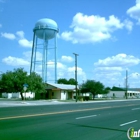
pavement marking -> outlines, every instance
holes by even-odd
[[[0,118],[0,120],[7,120],[12,119],[25,118],[31,117],[44,116],[52,115],[61,114],[72,113],[76,112],[80,112],[94,110],[99,110],[111,108],[109,105],[108,107],[96,108],[85,109],[79,110],[70,110],[58,112],[52,112],[48,113],[36,114],[25,115],[19,116],[13,116]]]
[[[140,108],[134,108],[131,110],[139,110]]]
[[[136,104],[130,104],[130,105],[116,106],[111,106],[96,108],[90,108],[78,110],[70,110],[58,112],[43,113],[39,114],[33,114],[18,116],[12,116],[0,118],[0,120],[2,120],[15,119],[22,118],[34,117],[41,116],[54,115],[59,114],[63,114],[76,112],[80,112],[94,110],[99,110],[112,108],[125,107],[129,106],[133,106]]]
[[[137,122],[137,120],[133,120],[135,121],[128,122],[120,125],[120,126],[124,126],[132,123]]]
[[[75,119],[83,119],[91,117],[94,117],[98,115],[91,115],[89,116],[79,117]]]

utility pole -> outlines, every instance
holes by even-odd
[[[75,56],[75,79],[76,83],[75,87],[76,91],[76,103],[77,101],[77,58],[78,54],[74,53],[73,53]]]
[[[126,69],[126,99],[128,99],[127,91],[128,89],[128,71]]]

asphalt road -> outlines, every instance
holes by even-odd
[[[124,101],[126,102],[120,101],[122,102],[110,102],[88,103],[80,103],[68,104],[46,105],[42,106],[10,107],[0,108],[0,140],[128,140],[127,136],[127,132],[129,128],[133,127],[136,132],[140,129],[140,101]],[[137,138],[133,138],[134,140]]]

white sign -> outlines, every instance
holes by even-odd
[[[24,89],[24,93],[27,89],[27,87],[22,88]]]

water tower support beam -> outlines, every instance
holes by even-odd
[[[47,50],[48,42],[49,41],[45,40],[45,34],[44,36],[43,49],[42,63],[42,74],[43,82],[47,82],[47,73],[46,75],[47,71]]]
[[[55,41],[55,49],[54,47],[55,53],[55,83],[57,83],[57,36],[56,38],[57,34],[54,39]]]
[[[33,59],[35,60],[33,60],[34,64],[33,71],[35,72],[36,59],[37,46],[37,37],[35,37],[35,41],[34,50],[34,55]]]
[[[34,52],[34,43],[35,37],[35,33],[34,31],[33,38],[33,43],[31,56],[31,60],[30,71],[30,75],[32,71],[33,58]]]
[[[44,43],[44,82],[47,82],[47,68],[48,68],[47,64],[48,58],[47,60],[48,50],[48,40],[45,40]]]

